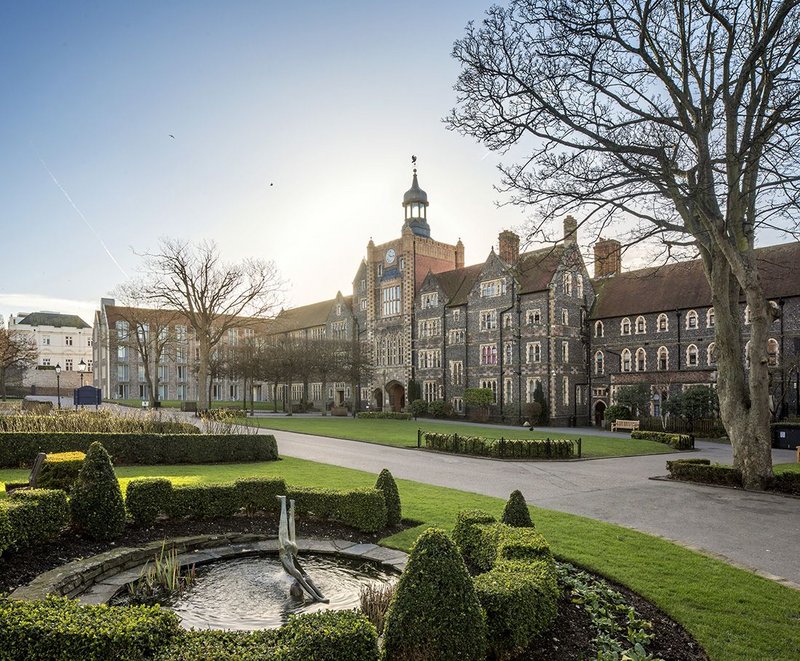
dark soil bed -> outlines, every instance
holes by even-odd
[[[27,584],[39,574],[76,559],[88,557],[120,546],[137,546],[148,542],[174,537],[231,532],[276,535],[277,518],[251,518],[237,517],[214,520],[188,520],[159,523],[147,529],[129,527],[124,536],[114,542],[93,542],[69,533],[65,534],[54,543],[16,553],[5,553],[0,561],[0,593],[9,592],[21,585]],[[533,643],[524,653],[516,658],[520,661],[573,661],[596,658],[597,654],[592,643],[597,634],[590,617],[582,606],[573,603],[568,595],[564,594],[559,601],[557,617],[553,628]],[[667,661],[704,661],[708,658],[697,643],[683,628],[646,600],[622,586],[605,581],[624,596],[627,603],[634,607],[639,615],[652,623],[655,637],[647,646],[647,650],[653,657]],[[372,543],[407,526],[370,535],[333,522],[302,519],[297,522],[298,537],[333,538]],[[417,523],[405,522],[409,527]]]

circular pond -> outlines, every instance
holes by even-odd
[[[276,628],[286,623],[290,615],[326,609],[350,609],[359,607],[361,587],[370,584],[387,584],[396,580],[397,576],[370,562],[333,555],[302,554],[301,561],[306,572],[330,602],[326,604],[315,602],[308,598],[290,596],[290,589],[293,579],[286,574],[277,556],[273,555],[248,556],[206,564],[197,568],[195,582],[181,594],[161,601],[162,606],[169,608],[180,616],[184,627],[242,630]]]

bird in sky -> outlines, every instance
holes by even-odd
[[[269,186],[271,187],[274,186],[274,183],[270,182]]]
[[[174,140],[175,138],[176,137],[172,134],[169,134],[169,137]]]

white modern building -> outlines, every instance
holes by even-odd
[[[19,313],[9,318],[9,330],[32,335],[36,342],[38,350],[38,367],[54,367],[59,364],[63,372],[76,372],[83,371],[90,373],[93,367],[92,342],[92,327],[79,316],[46,311],[28,313]]]

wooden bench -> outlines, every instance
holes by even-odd
[[[640,424],[638,420],[628,420],[618,419],[611,423],[611,432],[624,430],[627,431],[634,431],[638,430]]]
[[[44,453],[38,453],[36,457],[27,483],[6,483],[6,492],[10,493],[15,490],[28,488],[33,489],[37,488],[38,481],[41,470],[47,455]]]

